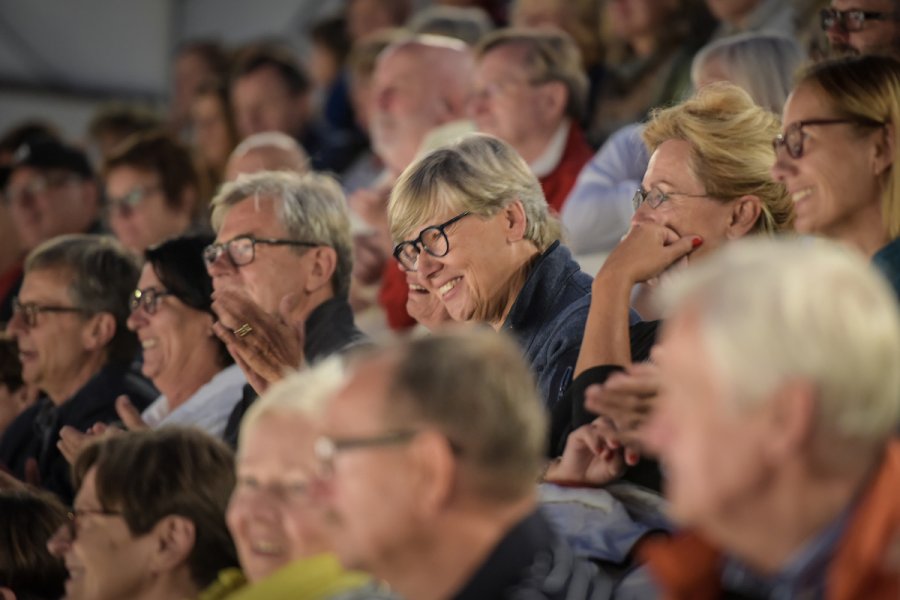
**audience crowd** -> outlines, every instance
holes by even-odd
[[[229,48],[214,40],[185,40],[173,55],[167,114],[110,97],[78,139],[68,139],[40,113],[0,134],[0,599],[463,600],[748,599],[897,600],[900,585],[900,0],[344,0],[303,32],[309,55],[297,55],[290,40],[267,39]]]

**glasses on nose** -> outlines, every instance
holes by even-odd
[[[836,9],[827,8],[820,11],[820,22],[822,30],[827,31],[836,25],[841,29],[848,32],[853,32],[863,30],[866,21],[875,21],[896,20],[898,12],[882,12],[866,11],[855,9],[841,11]]]
[[[321,436],[314,442],[314,452],[318,465],[318,476],[326,478],[334,474],[334,462],[337,455],[342,452],[367,448],[374,448],[395,445],[399,445],[409,442],[418,434],[418,430],[406,429],[371,436],[349,437],[340,438],[325,436]]]
[[[883,122],[865,118],[841,118],[839,119],[813,119],[795,122],[788,126],[783,133],[776,136],[773,140],[773,147],[776,153],[783,147],[791,158],[797,159],[802,158],[804,151],[804,143],[807,137],[804,128],[810,126],[823,126],[839,124],[855,124],[872,127],[883,127]]]
[[[151,186],[140,186],[136,187],[126,194],[120,197],[115,197],[107,196],[107,202],[108,208],[111,213],[117,213],[125,217],[129,216],[147,197],[161,190],[160,186],[155,185]]]
[[[249,264],[255,259],[255,248],[257,244],[305,247],[315,247],[322,244],[286,239],[272,239],[256,238],[252,236],[238,236],[226,242],[212,244],[206,247],[203,252],[203,258],[207,267],[211,267],[224,252],[232,264],[237,267]]]
[[[471,213],[466,211],[441,224],[424,228],[415,239],[401,242],[394,247],[393,255],[406,271],[416,271],[418,259],[422,249],[430,255],[439,258],[447,255],[450,249],[449,242],[445,229]]]
[[[8,187],[3,197],[4,201],[11,205],[22,205],[26,203],[26,198],[31,198],[46,192],[52,189],[58,188],[78,180],[78,176],[68,173],[59,173],[55,174],[39,175],[22,185]]]
[[[90,314],[89,310],[70,306],[44,305],[36,303],[24,303],[20,301],[18,297],[14,297],[12,305],[13,315],[21,318],[25,325],[31,328],[36,327],[38,319],[38,315],[42,313],[75,313]]]
[[[125,514],[121,511],[100,509],[75,509],[67,514],[67,520],[65,524],[66,529],[71,539],[75,539],[78,531],[78,525],[81,519],[88,516],[122,516]]]
[[[144,289],[135,289],[132,294],[129,303],[131,312],[134,312],[142,306],[147,313],[151,315],[155,314],[160,299],[164,297],[173,295],[171,292],[152,287]]]
[[[677,192],[664,192],[656,188],[646,191],[642,188],[638,188],[633,197],[633,207],[636,212],[641,205],[646,204],[652,209],[656,209],[662,204],[667,201],[673,196],[679,196],[701,198],[709,197],[705,194],[692,194]]]

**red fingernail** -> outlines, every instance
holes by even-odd
[[[694,237],[692,240],[692,247],[696,248],[702,245],[703,242],[702,238],[698,237]]]

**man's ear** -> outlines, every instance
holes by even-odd
[[[306,282],[306,291],[311,293],[316,291],[327,285],[331,285],[333,275],[337,267],[337,253],[335,249],[327,246],[319,246],[308,250],[312,257],[312,263],[309,268],[309,272]]]
[[[85,214],[92,214],[99,211],[100,207],[100,193],[97,183],[92,180],[84,180],[81,184],[81,203]]]
[[[888,123],[881,127],[877,134],[874,152],[874,157],[873,166],[875,175],[880,176],[893,166],[895,159],[895,130],[892,124]]]
[[[458,464],[452,448],[448,439],[436,431],[427,430],[418,434],[413,441],[413,463],[416,474],[415,480],[416,496],[419,500],[418,506],[424,516],[429,520],[441,512],[457,490]]]
[[[514,242],[521,241],[524,237],[527,226],[527,218],[523,204],[520,200],[515,200],[503,209],[504,220],[503,222],[508,242]]]
[[[199,200],[199,195],[197,190],[192,186],[188,185],[181,191],[179,201],[180,201],[179,208],[182,213],[189,219],[195,214]]]
[[[158,573],[165,573],[173,571],[186,562],[195,544],[196,538],[196,526],[190,519],[177,515],[168,515],[159,520],[150,532],[154,537],[154,544],[150,561],[151,572]]]
[[[726,233],[726,237],[732,240],[741,238],[753,230],[759,219],[764,217],[762,213],[762,201],[758,196],[752,195],[746,195],[737,199],[732,203],[732,207],[729,224]]]
[[[770,454],[773,460],[782,461],[789,457],[801,455],[812,442],[814,431],[817,397],[816,388],[810,381],[794,380],[782,384],[768,401],[767,408],[767,428],[771,435],[764,451]]]
[[[113,338],[116,332],[117,325],[114,317],[111,313],[105,312],[101,312],[90,317],[85,323],[82,329],[82,342],[85,349],[91,351],[100,350],[107,346]]]

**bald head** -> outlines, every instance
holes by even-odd
[[[227,181],[233,181],[241,174],[248,174],[263,171],[288,171],[303,174],[309,171],[309,159],[307,153],[294,139],[287,135],[279,132],[264,132],[249,136],[238,145],[232,153],[227,163],[225,177]]]
[[[385,49],[379,57],[373,77],[371,134],[376,152],[394,174],[399,175],[414,159],[427,133],[436,127],[452,121],[464,118],[473,74],[473,59],[467,46],[460,41],[440,36],[424,35],[394,44]]]

